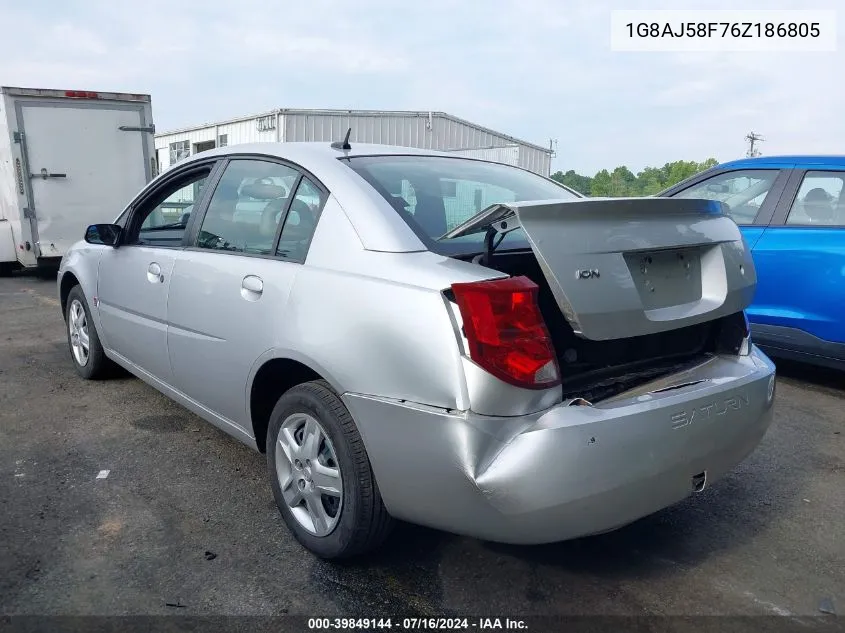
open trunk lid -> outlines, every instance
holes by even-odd
[[[720,202],[695,199],[655,198],[600,198],[583,200],[560,200],[505,203],[492,205],[443,236],[442,240],[485,231],[501,234],[522,228],[554,295],[557,304],[577,335],[594,340],[616,339],[657,333],[700,323],[744,310],[751,302],[756,286],[756,271],[738,227],[723,211]]]

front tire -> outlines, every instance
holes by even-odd
[[[81,287],[77,285],[71,289],[67,299],[65,319],[69,350],[75,369],[83,378],[92,380],[103,378],[109,375],[114,367],[113,363],[106,357],[98,336],[97,330],[91,317],[90,310]]]
[[[274,498],[287,526],[301,544],[319,557],[326,559],[346,558],[364,553],[380,545],[390,532],[393,522],[383,504],[361,437],[348,411],[340,399],[324,380],[301,384],[286,392],[279,400],[271,414],[267,437],[267,461]]]

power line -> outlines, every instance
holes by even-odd
[[[751,158],[755,157],[760,156],[760,152],[755,146],[756,142],[765,140],[763,136],[752,131],[744,137],[749,143],[749,147],[747,153],[747,157]]]

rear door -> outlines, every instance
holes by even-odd
[[[259,157],[244,157],[230,159],[215,186],[202,221],[198,223],[191,244],[177,257],[169,291],[167,340],[175,388],[220,416],[249,435],[253,433],[248,419],[247,384],[249,375],[258,358],[273,347],[285,325],[285,307],[326,197],[322,187],[292,165]]]
[[[756,244],[754,254],[759,280],[754,312],[755,333],[760,341],[771,347],[797,350],[808,354],[845,359],[845,215],[845,170],[819,168],[810,170],[795,170],[771,222]]]
[[[16,105],[19,131],[23,133],[26,156],[29,213],[36,253],[40,257],[62,257],[71,245],[81,239],[87,224],[112,222],[116,214],[150,179],[146,132],[124,131],[120,127],[141,128],[151,124],[145,120],[143,103],[76,102],[21,100]]]

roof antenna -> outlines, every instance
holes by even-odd
[[[343,141],[338,141],[331,143],[331,147],[335,149],[344,150],[351,150],[351,146],[349,143],[349,139],[351,132],[351,126],[347,131],[347,132]]]

